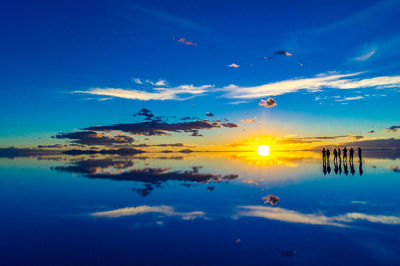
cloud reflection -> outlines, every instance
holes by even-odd
[[[144,206],[129,207],[111,210],[107,211],[95,212],[90,213],[90,217],[91,216],[102,218],[116,218],[130,216],[134,216],[142,214],[158,214],[160,215],[179,218],[183,220],[192,220],[198,218],[205,218],[205,213],[201,211],[183,212],[179,212],[175,211],[173,207],[164,205],[158,206],[152,206],[142,205]]]

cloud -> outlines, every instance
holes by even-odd
[[[155,214],[167,216],[172,217],[177,217],[183,220],[192,220],[198,218],[205,218],[205,213],[201,211],[183,212],[179,212],[175,211],[173,207],[164,205],[158,206],[152,206],[142,205],[142,206],[122,208],[108,211],[94,212],[90,213],[90,215],[95,217],[102,218],[117,218],[129,216],[134,216],[144,214]]]
[[[400,167],[398,166],[388,166],[389,169],[393,170],[393,172],[400,173]]]
[[[284,50],[280,50],[278,52],[277,50],[274,54],[276,55],[285,56],[292,56],[292,53],[289,52]]]
[[[253,119],[245,119],[241,120],[242,122],[249,123],[255,123],[256,122],[256,118],[251,118]]]
[[[214,115],[213,113],[209,112],[208,113],[207,111],[206,116],[211,117],[215,116]]]
[[[240,66],[240,65],[233,63],[229,65],[228,66],[228,67],[235,68],[241,67]]]
[[[371,130],[367,133],[371,133],[369,134],[374,133],[376,132],[373,130]]]
[[[142,108],[140,111],[132,115],[135,116],[144,116],[146,121],[151,121],[153,119],[154,115],[151,111],[145,108]]]
[[[145,82],[150,84],[154,86],[166,86],[167,84],[168,83],[164,80],[159,79],[157,82],[154,82],[150,80],[145,80]]]
[[[239,86],[232,84],[221,88],[217,88],[211,91],[214,85],[203,85],[199,86],[189,85],[182,85],[175,87],[155,87],[150,90],[141,90],[117,88],[95,88],[85,91],[74,91],[74,93],[82,93],[94,95],[146,101],[153,100],[183,100],[202,95],[209,92],[224,92],[223,97],[235,99],[249,99],[276,96],[285,94],[298,92],[303,89],[309,92],[316,92],[326,88],[343,89],[380,88],[392,88],[400,85],[400,76],[382,76],[370,78],[360,78],[356,79],[362,72],[346,74],[339,74],[332,72],[317,75],[312,78],[302,78],[292,79],[269,83],[257,86]],[[243,103],[243,101],[237,101],[230,104],[238,104]],[[350,98],[346,100],[355,100],[361,98]],[[158,82],[153,84],[155,86]]]
[[[145,101],[152,100],[181,100],[185,99],[180,96],[183,95],[200,95],[206,93],[213,85],[192,86],[194,85],[181,85],[177,87],[168,88],[164,88],[160,87],[154,88],[152,92],[145,91],[141,90],[125,89],[119,88],[93,88],[87,91],[75,91],[75,93],[82,93],[94,95],[107,96],[122,98],[126,99],[141,100]]]
[[[287,80],[250,87],[241,87],[234,85],[230,85],[223,88],[226,92],[225,97],[230,98],[245,99],[258,98],[270,96],[274,96],[297,92],[301,90],[305,90],[309,92],[315,92],[320,91],[324,88],[347,89],[351,89],[372,88],[376,87],[383,88],[389,88],[395,86],[400,86],[400,76],[382,76],[370,78],[359,79],[351,78],[352,77],[359,76],[361,72],[356,73],[344,74],[329,73],[320,74],[312,78],[303,78]]]
[[[265,204],[268,203],[270,203],[272,205],[276,205],[278,203],[279,199],[279,197],[274,195],[267,195],[269,196],[262,197],[262,201],[263,200]]]
[[[176,24],[180,26],[200,31],[204,31],[207,29],[198,24],[183,18],[177,16],[173,14],[167,13],[159,10],[151,9],[145,7],[139,4],[130,1],[129,6],[136,10],[141,12],[146,15],[148,15],[154,18],[170,23]]]
[[[238,125],[233,123],[221,123],[216,121],[200,120],[187,122],[171,123],[160,121],[153,121],[147,122],[135,123],[121,124],[117,124],[109,126],[97,126],[89,127],[83,130],[96,131],[120,131],[135,135],[154,136],[161,136],[172,135],[167,132],[173,132],[178,133],[185,132],[192,133],[192,136],[198,136],[198,130],[207,129],[211,129],[224,127],[229,128],[238,127]]]
[[[361,213],[348,213],[341,215],[329,217],[322,214],[305,214],[295,211],[277,207],[271,207],[250,205],[248,206],[239,206],[240,211],[233,218],[246,217],[257,217],[280,221],[284,222],[317,225],[324,225],[342,227],[346,227],[348,223],[354,223],[360,221],[365,221],[373,223],[380,223],[390,225],[400,225],[400,217],[394,216],[376,215],[372,215]]]
[[[273,98],[269,98],[266,100],[261,100],[259,104],[261,106],[265,106],[263,107],[269,108],[277,105],[275,100]]]
[[[372,50],[364,54],[354,58],[354,60],[359,61],[365,61],[374,55],[376,51],[376,49],[372,49]]]
[[[199,45],[195,42],[190,41],[185,38],[181,38],[183,37],[180,38],[176,41],[179,42],[189,46],[196,46]]]
[[[389,133],[392,132],[396,132],[400,131],[400,126],[392,126],[388,128],[385,132]]]
[[[76,143],[86,145],[103,145],[107,146],[117,144],[129,144],[135,141],[131,136],[120,135],[114,136],[109,134],[88,130],[90,131],[84,131],[65,133],[60,133],[55,136],[55,138],[60,139],[71,139],[73,143]]]
[[[140,85],[144,83],[140,80],[142,79],[136,78],[135,79],[134,77],[133,82]]]
[[[349,101],[364,99],[364,96],[355,96],[353,97],[346,97],[342,99],[337,99],[336,101],[340,102]]]

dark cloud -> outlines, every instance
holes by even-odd
[[[367,133],[376,133],[374,132],[376,131],[372,130]]]
[[[152,191],[154,187],[160,187],[162,183],[165,183],[169,181],[177,181],[199,183],[209,183],[210,181],[218,183],[223,182],[238,178],[238,175],[224,175],[205,173],[200,173],[199,170],[202,167],[194,166],[191,170],[183,171],[174,171],[169,168],[133,168],[134,164],[130,159],[120,159],[90,159],[77,161],[73,161],[71,165],[67,166],[61,166],[53,168],[55,170],[65,172],[77,173],[89,178],[93,178],[110,179],[120,181],[133,181],[145,183],[145,187],[141,189],[134,189],[134,191],[143,196],[147,196]],[[115,168],[111,172],[110,168]]]
[[[327,145],[325,146],[329,148],[333,148],[337,146],[339,147],[352,146],[356,147],[360,147],[364,149],[388,149],[386,150],[400,149],[400,139],[391,138],[387,139],[381,139],[367,140],[350,142],[342,143],[338,145]],[[385,151],[386,154],[390,151]],[[323,147],[319,147],[317,148],[321,148]]]
[[[265,203],[270,203],[272,205],[276,205],[278,203],[279,199],[279,197],[274,195],[267,195],[269,196],[262,197],[262,199],[264,202]]]
[[[209,117],[213,117],[215,115],[213,113],[209,112],[208,112],[205,114]]]
[[[76,155],[93,154],[112,155],[132,155],[146,152],[141,150],[130,148],[119,148],[121,149],[95,150],[91,149],[87,150],[81,149],[74,149],[61,152],[64,154],[71,155]]]
[[[400,173],[400,167],[398,166],[388,166],[388,168],[392,170],[392,171],[396,173]]]
[[[400,131],[400,126],[392,126],[388,128],[385,132],[389,133],[390,132],[396,132]]]
[[[286,56],[292,56],[292,53],[289,52],[285,50],[279,50],[274,53],[275,55]]]
[[[187,116],[182,118],[179,120],[185,121],[192,120],[196,120],[199,118],[195,117]]]
[[[354,135],[339,135],[335,136],[325,136],[301,137],[294,137],[289,139],[296,140],[328,140],[344,138],[356,139],[360,139],[364,138],[364,136]]]
[[[272,98],[270,98],[266,100],[261,100],[259,104],[261,106],[265,106],[263,107],[269,108],[277,105],[276,101]]]
[[[168,132],[174,132],[179,133],[183,132],[192,133],[192,136],[200,136],[198,130],[207,129],[211,129],[225,127],[231,128],[236,124],[231,123],[227,123],[221,124],[220,122],[204,120],[199,120],[195,121],[174,123],[171,123],[159,121],[155,121],[136,123],[121,124],[117,124],[109,126],[97,126],[89,127],[83,130],[96,131],[120,131],[129,133],[134,135],[157,136],[163,136],[172,135]]]
[[[117,144],[129,144],[135,141],[132,137],[128,136],[120,135],[116,136],[106,135],[105,133],[101,133],[94,131],[81,131],[66,133],[61,133],[55,136],[55,138],[60,139],[71,139],[73,143],[76,143],[86,145],[102,145],[107,146]]]
[[[147,121],[151,121],[153,119],[154,115],[151,111],[145,108],[142,108],[140,111],[132,115],[135,116],[144,116],[144,120]]]

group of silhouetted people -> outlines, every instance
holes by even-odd
[[[340,148],[336,149],[336,147],[333,152],[334,158],[334,162],[339,160],[340,162],[342,159],[341,155],[342,153],[342,152]],[[330,158],[330,150],[328,149],[323,148],[322,151],[323,162],[324,161],[329,162]],[[353,161],[354,159],[354,152],[353,148],[350,148],[349,153],[349,161]],[[347,161],[347,149],[345,146],[343,149],[343,161]],[[362,159],[362,151],[360,147],[358,147],[358,152],[359,160],[361,163]]]
[[[342,172],[342,159],[343,161],[343,169],[345,174],[348,175],[349,171],[348,170],[347,159],[348,159],[350,166],[350,171],[353,176],[355,174],[354,163],[354,149],[350,147],[349,154],[349,158],[347,158],[347,154],[348,150],[345,146],[342,151],[339,147],[338,149],[335,148],[333,152],[333,156],[334,170],[335,174],[341,174]],[[323,148],[322,150],[323,164],[323,172],[325,176],[327,172],[329,175],[331,171],[330,162],[330,150],[328,149]],[[362,165],[362,151],[360,147],[358,148],[359,166],[359,172],[361,176],[363,174]],[[343,153],[343,158],[342,156]]]

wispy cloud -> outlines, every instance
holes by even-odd
[[[373,56],[376,52],[376,49],[375,48],[370,51],[359,56],[354,58],[354,60],[359,61],[364,61],[368,59]]]
[[[346,90],[368,88],[391,88],[400,86],[400,76],[381,76],[369,78],[355,78],[362,74],[362,72],[343,74],[339,74],[335,72],[330,72],[317,75],[311,78],[298,78],[263,84],[256,86],[238,86],[234,84],[229,85],[222,88],[216,88],[212,91],[210,90],[216,86],[212,85],[203,85],[199,86],[189,85],[181,85],[174,87],[167,87],[164,79],[155,82],[145,81],[155,87],[149,90],[144,90],[117,88],[93,88],[87,91],[73,91],[76,93],[84,93],[94,95],[124,98],[138,100],[184,100],[210,92],[223,92],[223,97],[234,99],[250,99],[275,96],[291,93],[299,92],[300,90],[304,90],[308,92],[316,92],[325,89],[341,89]],[[357,98],[353,97],[348,97],[345,101],[362,99],[358,95]],[[239,104],[243,101],[233,102],[230,104]],[[235,68],[239,65],[233,64],[231,66]]]
[[[195,30],[202,31],[206,30],[206,28],[194,22],[181,17],[174,14],[172,14],[159,10],[151,9],[143,6],[137,3],[130,2],[129,5],[133,9],[143,13],[144,14],[163,21],[170,23],[176,24],[183,27],[189,28]]]
[[[226,92],[225,97],[230,98],[248,99],[253,98],[258,98],[270,96],[274,96],[297,92],[301,90],[305,90],[309,92],[315,92],[320,91],[324,88],[347,89],[371,88],[376,87],[383,88],[395,86],[400,86],[400,76],[383,76],[371,78],[358,79],[352,78],[360,75],[361,71],[357,73],[341,74],[329,73],[320,74],[312,78],[303,78],[287,80],[249,87],[245,86],[242,87],[234,85],[230,85],[223,88]]]
[[[400,126],[399,126],[395,125],[397,126],[392,126],[388,128],[385,132],[389,133],[393,132],[397,132],[400,131]]]
[[[152,206],[142,205],[144,206],[131,207],[116,209],[108,211],[94,212],[89,215],[100,218],[117,218],[129,216],[134,216],[142,214],[155,214],[167,216],[180,218],[183,220],[192,220],[198,218],[205,218],[205,213],[201,211],[183,212],[177,212],[170,206],[160,205],[162,206]]]
[[[329,217],[322,214],[313,213],[307,214],[282,208],[251,205],[248,206],[239,206],[239,211],[233,218],[246,217],[258,217],[273,220],[275,220],[292,223],[298,223],[316,225],[325,225],[342,227],[346,227],[349,223],[353,223],[361,221],[365,221],[373,223],[380,223],[390,225],[400,225],[400,217],[395,216],[377,215],[373,215],[361,213],[347,213],[343,215],[333,216]]]
[[[228,67],[235,68],[237,68],[241,66],[235,63],[231,63],[233,64],[228,65]]]
[[[186,45],[191,46],[196,46],[198,45],[197,42],[195,42],[188,40],[185,38],[182,37],[180,38],[176,41]]]
[[[214,87],[211,85],[204,85],[200,86],[188,85],[180,85],[180,86],[169,88],[165,87],[161,87],[153,88],[153,91],[150,92],[142,90],[138,90],[118,88],[94,88],[87,91],[75,91],[75,93],[83,93],[95,95],[108,96],[128,99],[141,100],[147,101],[148,100],[178,100],[185,99],[180,95],[200,95],[206,93],[209,88]]]

